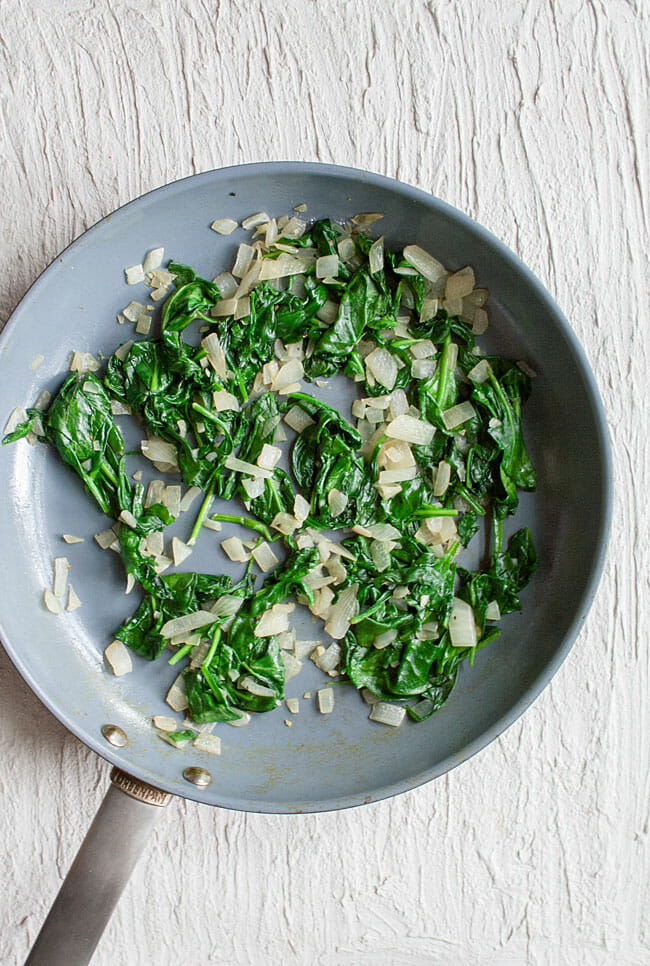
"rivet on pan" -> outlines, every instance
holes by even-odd
[[[117,747],[125,747],[128,743],[128,737],[124,730],[118,726],[113,724],[104,724],[101,729],[103,735],[109,743]]]
[[[201,787],[209,785],[212,780],[212,776],[206,769],[199,767],[188,767],[183,772],[183,777],[189,782]]]

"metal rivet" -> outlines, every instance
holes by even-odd
[[[128,737],[124,730],[118,726],[113,724],[105,724],[101,729],[104,738],[111,744],[117,747],[125,747],[128,743]]]
[[[212,780],[212,776],[206,769],[199,767],[188,767],[183,772],[183,777],[189,782],[201,787],[204,787],[210,784]]]

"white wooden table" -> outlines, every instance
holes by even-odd
[[[616,508],[610,554],[597,602],[573,651],[554,681],[523,719],[475,759],[436,783],[382,804],[335,815],[286,817],[232,814],[177,801],[169,808],[96,953],[95,966],[521,966],[639,966],[650,963],[650,930],[648,573],[649,569],[648,352],[650,186],[648,120],[650,9],[644,0],[567,1],[335,0],[149,0],[5,0],[0,8],[0,141],[2,204],[0,235],[0,311],[3,321],[36,276],[62,247],[103,214],[154,186],[211,167],[259,159],[316,159],[364,167],[419,185],[468,212],[510,245],[545,283],[567,313],[594,367],[607,407],[615,447]],[[106,788],[108,767],[61,727],[28,691],[2,651],[0,655],[1,779],[0,840],[4,884],[0,906],[0,962],[21,963]]]

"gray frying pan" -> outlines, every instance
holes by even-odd
[[[72,350],[109,353],[133,333],[117,326],[115,316],[131,298],[145,298],[143,290],[125,287],[122,271],[156,246],[210,278],[230,265],[241,231],[225,239],[207,229],[214,218],[230,216],[237,220],[262,209],[277,215],[306,202],[309,217],[346,218],[359,211],[384,212],[381,228],[389,245],[420,244],[453,268],[473,264],[479,283],[491,289],[489,347],[528,362],[539,374],[525,413],[525,429],[540,481],[537,493],[524,498],[515,526],[530,525],[540,554],[540,569],[523,596],[524,611],[502,620],[502,637],[479,654],[473,668],[465,667],[447,705],[429,720],[393,730],[368,721],[367,708],[353,688],[337,687],[335,713],[322,716],[308,699],[290,729],[284,725],[285,709],[262,715],[246,728],[217,727],[224,746],[221,757],[169,747],[151,728],[151,715],[169,713],[163,698],[176,672],[163,658],[153,664],[134,658],[134,672],[117,679],[106,670],[102,655],[114,629],[138,603],[126,595],[117,555],[99,550],[91,536],[108,525],[76,479],[49,448],[21,443],[0,450],[0,587],[0,636],[13,662],[33,691],[64,725],[114,766],[111,787],[28,960],[32,964],[79,964],[88,962],[159,812],[170,794],[232,809],[285,813],[339,809],[386,798],[434,779],[474,755],[519,717],[545,686],[564,659],[590,607],[603,562],[610,515],[611,473],[606,427],[597,388],[571,328],[541,284],[503,244],[464,215],[422,191],[364,171],[310,163],[262,163],[208,172],[152,191],[102,220],[66,249],[31,287],[0,337],[0,426],[16,404],[31,404],[43,387],[55,391],[68,367]],[[84,606],[55,617],[42,606],[43,589],[51,585],[53,556],[68,556],[71,581]],[[216,535],[205,532],[185,568],[218,572],[227,569]],[[291,697],[322,685],[321,673],[309,663],[287,687]],[[297,618],[298,637],[314,639],[320,633],[308,614]],[[105,725],[119,726],[128,738],[123,748],[110,743],[102,732]],[[85,542],[67,547],[60,538],[64,531],[86,537]],[[189,521],[180,520],[174,531],[185,537]]]

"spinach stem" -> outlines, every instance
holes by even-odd
[[[267,541],[273,541],[279,538],[282,534],[273,535],[267,525],[261,522],[242,515],[230,514],[217,514],[213,514],[210,518],[215,521],[227,522],[237,524],[259,532]]]
[[[414,511],[414,516],[420,518],[452,517],[457,516],[459,511],[453,508],[440,507],[428,504],[424,504],[419,508]]]
[[[201,666],[202,671],[205,671],[205,668],[210,666],[215,653],[221,638],[221,629],[218,625],[215,629],[211,643]]]
[[[187,546],[193,546],[196,542],[198,535],[209,512],[214,496],[215,481],[213,479],[210,484],[198,513],[192,530],[187,542]]]
[[[167,661],[170,666],[174,665],[180,661],[185,655],[190,652],[195,645],[191,643],[187,643],[180,647],[176,653]]]

